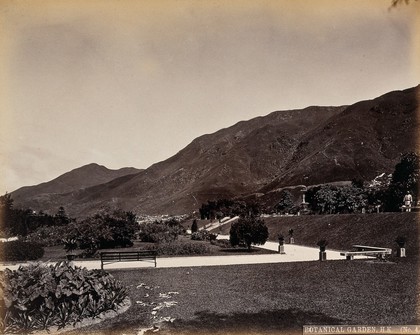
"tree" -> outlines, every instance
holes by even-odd
[[[402,155],[400,162],[396,164],[389,187],[388,188],[384,195],[385,210],[390,211],[399,211],[404,195],[409,191],[416,199],[419,193],[420,157],[415,153],[411,152]]]
[[[79,223],[70,223],[67,235],[63,237],[67,240],[77,240],[78,246],[79,248],[84,250],[84,255],[92,255],[100,248],[106,248],[125,247],[133,245],[132,239],[134,239],[136,231],[138,227],[135,214],[131,212],[126,212],[119,210],[117,210],[111,213],[99,214],[85,219]]]
[[[251,244],[262,245],[267,241],[269,235],[267,226],[265,224],[264,220],[257,218],[253,216],[248,216],[239,218],[236,222],[232,224],[230,231],[230,242],[232,246],[245,244],[250,252],[251,249]]]
[[[282,190],[279,195],[279,199],[280,199],[276,206],[276,212],[280,212],[282,213],[287,212],[293,207],[294,203],[292,199],[292,194],[287,190]]]
[[[350,186],[345,186],[338,188],[336,193],[337,199],[337,211],[340,213],[352,213],[367,206],[368,201],[367,200],[367,195],[362,187],[360,188],[353,185],[348,185]]]
[[[333,186],[329,185],[324,185],[314,194],[314,200],[315,204],[314,205],[315,209],[320,211],[319,212],[322,214],[328,213],[329,214],[335,213],[337,205],[337,188]]]
[[[6,236],[13,234],[11,231],[13,227],[12,221],[13,215],[13,199],[12,199],[10,194],[6,192],[5,195],[0,196],[0,231]]]
[[[197,220],[195,219],[194,218],[191,228],[191,233],[196,233],[198,230]]]
[[[71,222],[71,220],[68,216],[63,206],[60,206],[56,214],[55,215],[55,220],[56,224],[63,225],[67,224]]]
[[[158,243],[167,242],[172,242],[177,240],[178,236],[184,232],[182,225],[175,219],[172,219],[168,221],[157,221],[146,223],[141,223],[139,226],[139,237],[141,241],[146,242]]]

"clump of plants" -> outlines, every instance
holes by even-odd
[[[174,241],[169,243],[162,243],[158,245],[155,249],[159,255],[197,255],[206,254],[210,252],[210,247],[206,244],[187,242]]]
[[[64,236],[65,240],[65,248],[68,250],[66,242],[74,240],[77,242],[77,248],[83,250],[82,257],[91,257],[100,249],[108,248],[129,247],[133,245],[132,241],[135,237],[138,227],[135,214],[131,212],[125,212],[120,210],[116,210],[111,213],[106,211],[87,218],[79,223],[70,224],[67,234]]]
[[[219,234],[211,233],[206,229],[202,229],[202,230],[195,232],[191,234],[191,238],[192,240],[207,241],[215,241],[218,235]]]
[[[401,248],[405,248],[407,241],[407,239],[406,238],[402,236],[398,236],[395,240],[395,241],[398,245]]]
[[[25,241],[38,243],[44,246],[44,247],[62,245],[63,236],[67,236],[69,232],[73,228],[74,223],[66,225],[60,226],[46,226],[40,227],[33,232],[32,232],[25,237]]]
[[[326,248],[328,244],[328,241],[326,239],[322,239],[318,241],[317,244],[320,249],[320,252],[325,252]]]
[[[155,243],[172,242],[176,240],[180,234],[184,234],[184,230],[181,224],[177,220],[173,219],[168,221],[156,221],[152,223],[144,223],[140,224],[139,229],[139,237],[142,242],[150,242]]]
[[[230,242],[232,246],[243,245],[247,247],[248,251],[252,250],[251,249],[251,244],[259,245],[263,245],[267,240],[269,235],[267,226],[265,224],[264,220],[253,216],[246,217],[241,217],[239,220],[232,224],[230,231]]]
[[[44,250],[42,246],[38,243],[19,241],[21,240],[14,240],[16,241],[1,242],[0,247],[0,261],[6,262],[9,261],[21,261],[36,260],[40,258],[44,255]]]
[[[0,333],[21,333],[36,330],[47,330],[51,327],[58,327],[58,329],[74,324],[86,318],[94,318],[103,312],[116,309],[123,304],[124,300],[127,296],[126,288],[109,274],[100,270],[88,270],[84,268],[74,266],[67,262],[62,262],[48,266],[43,263],[38,263],[27,266],[21,266],[18,270],[12,271],[8,269],[0,273]]]

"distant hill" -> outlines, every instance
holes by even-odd
[[[346,181],[358,178],[370,180],[382,172],[391,173],[401,153],[418,150],[417,133],[419,128],[418,105],[419,87],[392,92],[372,100],[363,101],[350,106],[328,107],[310,107],[298,110],[274,112],[266,116],[240,122],[232,126],[198,138],[171,158],[153,165],[149,168],[89,185],[83,184],[83,177],[69,189],[56,192],[57,188],[50,190],[46,188],[33,189],[42,185],[21,189],[12,193],[15,203],[23,207],[47,210],[60,204],[75,217],[91,214],[103,207],[124,209],[146,214],[177,214],[188,213],[198,209],[204,201],[225,197],[245,197],[255,193],[266,194],[282,187],[303,184],[308,185],[331,182]]]
[[[49,198],[53,199],[57,195],[65,194],[91,187],[95,185],[106,183],[116,178],[122,177],[140,172],[141,170],[134,168],[123,168],[116,170],[112,170],[98,164],[92,163],[72,170],[50,181],[34,186],[28,186],[20,188],[12,193],[12,196],[16,204],[20,204],[24,208],[43,209],[43,205],[47,211],[52,207],[46,204]],[[66,205],[60,203],[58,207],[62,205]]]

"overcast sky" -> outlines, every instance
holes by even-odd
[[[419,61],[420,57],[419,36],[420,1],[389,10],[391,0],[275,1],[176,1],[124,1],[73,1],[14,1],[2,0],[0,4],[0,156],[1,162],[0,193],[50,180],[72,169],[94,162],[113,169],[124,167],[146,168],[175,154],[197,137],[273,111],[301,108],[311,105],[342,105],[373,98],[390,91],[413,87],[420,83]]]

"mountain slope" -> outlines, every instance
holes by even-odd
[[[68,201],[81,212],[92,212],[97,208],[104,206],[121,207],[131,209],[139,213],[182,213],[194,211],[204,202],[210,199],[222,197],[232,197],[253,192],[274,178],[292,154],[300,139],[308,130],[324,122],[337,113],[341,112],[346,107],[310,107],[302,110],[275,112],[267,116],[241,122],[233,126],[209,135],[205,135],[196,139],[179,153],[167,160],[156,164],[122,184],[113,182],[95,187],[72,195]]]
[[[357,103],[351,106],[331,107],[310,107],[299,110],[273,112],[266,116],[240,122],[230,127],[198,138],[174,156],[145,170],[83,188],[76,185],[70,190],[54,193],[20,193],[19,200],[12,193],[16,203],[36,209],[48,210],[62,204],[72,216],[81,216],[91,214],[103,207],[124,209],[146,214],[187,213],[198,209],[203,202],[215,198],[245,196],[254,193],[268,193],[281,187],[302,184],[308,185],[357,178],[370,179],[382,172],[391,172],[398,161],[401,153],[418,150],[417,133],[419,124],[418,111],[419,86],[408,90],[392,92],[375,99]]]
[[[95,185],[106,183],[116,178],[133,174],[140,172],[141,170],[133,168],[124,168],[116,170],[112,170],[97,164],[93,163],[75,169],[60,176],[50,181],[34,186],[28,186],[20,188],[12,193],[12,196],[16,204],[25,204],[26,208],[43,209],[38,206],[46,206],[47,211],[49,208],[45,202],[50,201],[58,195],[76,191],[94,186]],[[59,203],[58,207],[62,205]]]
[[[299,144],[287,166],[287,171],[261,191],[263,192],[284,185],[313,184],[344,180],[350,180],[354,178],[369,180],[383,172],[392,172],[395,165],[399,159],[401,153],[412,151],[419,151],[418,133],[420,116],[419,112],[420,86],[406,90],[391,92],[373,100],[363,101],[350,106],[341,113],[333,117],[325,124],[307,133]]]

